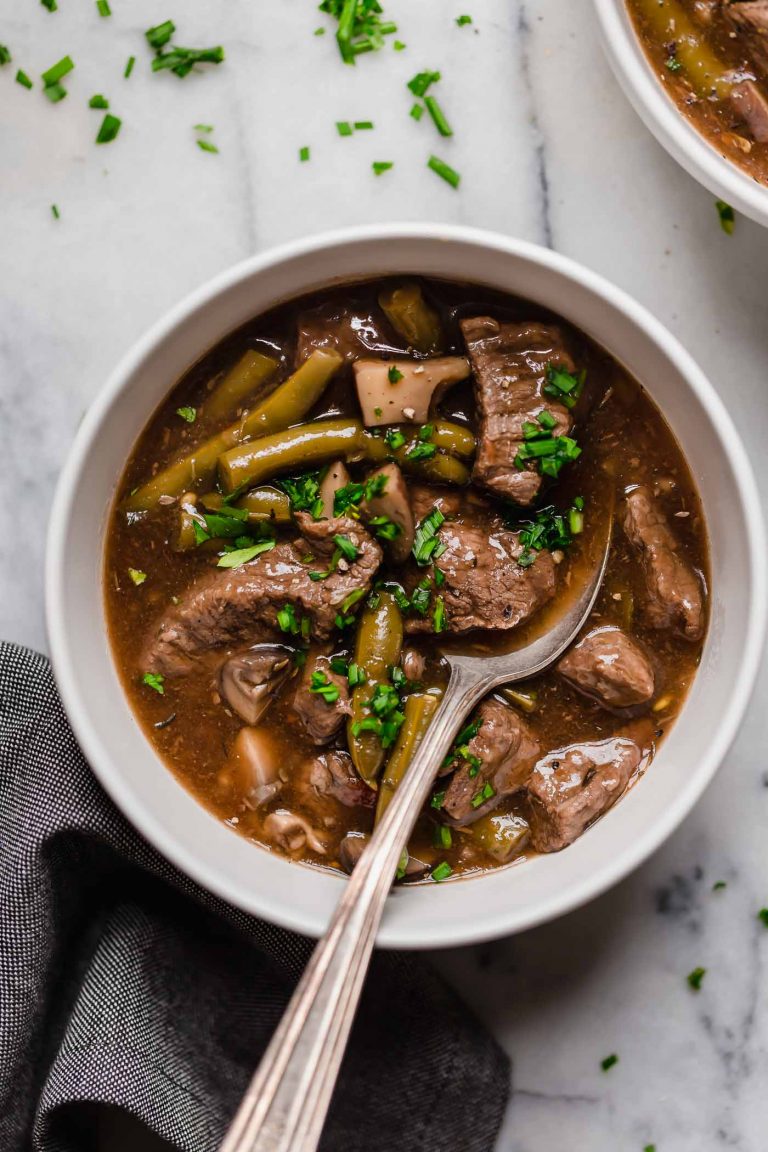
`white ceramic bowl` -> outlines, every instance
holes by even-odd
[[[723,404],[688,354],[648,312],[601,278],[551,251],[496,235],[463,228],[397,225],[342,232],[294,243],[242,263],[194,293],[157,324],[116,368],[84,419],[58,485],[49,534],[46,577],[47,622],[55,674],[75,732],[100,781],[135,826],[171,861],[207,888],[247,911],[313,936],[323,932],[345,879],[286,860],[240,838],[206,811],[161,762],[130,711],[120,685],[107,640],[102,591],[102,566],[107,515],[125,460],[155,407],[182,373],[223,336],[276,303],[335,281],[407,272],[477,282],[532,300],[562,314],[610,351],[648,388],[673,427],[698,482],[711,538],[712,619],[699,672],[685,708],[646,777],[609,814],[566,851],[475,878],[396,891],[389,899],[379,938],[381,945],[415,948],[462,944],[521,930],[568,911],[618,881],[656,849],[686,815],[716,771],[740,724],[756,674],[765,622],[766,588],[765,548],[760,507],[748,460]]]
[[[721,155],[693,125],[679,109],[656,76],[636,34],[624,0],[594,0],[606,55],[616,77],[636,111],[659,142],[683,168],[718,197],[760,224],[768,225],[768,189]]]

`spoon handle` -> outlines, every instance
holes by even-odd
[[[481,671],[454,665],[443,700],[411,764],[344,889],[328,929],[315,950],[240,1105],[219,1152],[313,1152],[317,1148],[389,890],[412,827],[430,791],[434,777],[469,711],[489,689],[488,678]]]

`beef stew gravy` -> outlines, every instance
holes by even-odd
[[[440,879],[515,862],[571,841],[641,775],[682,706],[700,659],[707,617],[707,542],[699,499],[682,453],[661,413],[638,382],[582,333],[536,306],[472,285],[408,280],[408,293],[432,315],[438,347],[415,353],[408,312],[387,314],[378,302],[404,283],[398,280],[339,287],[284,304],[231,334],[184,375],[150,419],[125,469],[109,521],[105,557],[106,610],[113,654],[129,703],[158,755],[204,806],[238,832],[263,846],[315,865],[350,869],[372,826],[393,763],[407,764],[406,734],[422,732],[446,679],[441,642],[484,644],[491,653],[516,635],[513,612],[532,627],[566,596],[609,502],[616,502],[614,533],[604,584],[583,636],[567,663],[484,703],[480,727],[470,728],[411,837],[406,880]],[[398,414],[410,448],[392,447],[403,468],[379,458],[346,461],[352,484],[390,466],[388,485],[403,483],[417,525],[441,507],[446,519],[430,529],[440,544],[430,563],[392,560],[393,549],[404,537],[362,502],[355,516],[316,520],[292,506],[293,521],[242,521],[244,539],[217,539],[201,497],[217,488],[210,470],[178,491],[146,491],[167,468],[278,391],[313,350],[338,347],[346,359],[299,423],[315,434],[329,422],[361,419],[353,359],[387,361],[385,401],[399,388],[391,365],[470,355],[471,375],[446,389],[422,425]],[[270,380],[221,417],[221,382],[249,349],[278,362]],[[540,474],[540,456],[514,461],[521,445],[543,444],[552,433],[579,444],[582,454],[561,464],[557,478]],[[522,542],[518,531],[552,504],[566,516],[566,539],[539,550]],[[470,485],[441,484],[420,471],[438,459],[448,476],[467,479],[467,432],[479,441]],[[553,339],[564,386],[579,396],[571,409],[560,391],[541,393]],[[519,486],[524,466],[533,503],[518,507],[491,486]],[[548,427],[520,431],[519,413],[532,396]],[[266,551],[232,569],[217,566],[232,552],[257,543]],[[300,465],[267,477],[278,502],[281,478],[316,473],[322,464]],[[556,751],[575,745],[581,768],[564,780]],[[439,421],[449,428],[435,453],[407,461],[402,454],[440,439]],[[385,645],[367,658],[367,684],[354,685],[356,653]],[[245,448],[268,441],[243,440],[225,452],[237,477]],[[429,605],[424,616],[410,605],[426,582]],[[627,493],[640,493],[631,525]],[[358,601],[338,609],[351,586]],[[476,317],[488,321],[478,344]],[[186,505],[186,547],[179,548]]]
[[[654,72],[679,109],[719,153],[761,183],[768,183],[768,5],[762,0],[627,0],[628,10]]]

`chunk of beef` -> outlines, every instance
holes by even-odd
[[[473,721],[480,724],[478,731],[467,743],[464,755],[457,758],[457,767],[446,791],[442,812],[457,826],[470,824],[495,808],[500,801],[523,787],[540,752],[538,739],[518,713],[492,696],[483,701],[474,714]],[[480,799],[489,785],[493,792],[487,799]]]
[[[292,652],[282,645],[260,644],[227,660],[219,670],[219,686],[221,695],[228,706],[248,725],[256,725],[294,668]]]
[[[296,518],[302,535],[292,542],[281,541],[254,560],[235,569],[211,569],[190,586],[178,604],[165,613],[149,638],[144,655],[144,668],[170,677],[186,674],[195,667],[206,652],[227,646],[242,648],[277,631],[277,611],[290,604],[297,618],[309,618],[312,637],[320,641],[329,638],[334,629],[334,619],[347,595],[358,590],[368,591],[382,557],[381,549],[357,521],[344,517],[314,522],[307,513],[299,513]],[[341,559],[336,570],[323,580],[311,580],[309,572],[326,568],[334,549],[333,535],[344,534],[359,550],[354,562]]]
[[[731,0],[724,5],[724,13],[740,44],[757,72],[768,75],[768,0]]]
[[[733,86],[729,92],[729,100],[734,111],[739,118],[743,120],[753,139],[760,143],[768,142],[768,100],[754,80],[746,80]]]
[[[534,563],[527,567],[519,566],[518,559],[523,550],[518,533],[506,529],[499,518],[482,503],[453,493],[445,495],[435,490],[414,488],[412,492],[412,502],[420,520],[435,507],[455,518],[446,520],[437,532],[444,550],[434,565],[443,573],[444,581],[438,590],[444,601],[447,633],[460,634],[475,629],[509,630],[526,620],[553,597],[555,592],[555,566],[550,553],[545,551],[537,553]],[[433,619],[410,614],[404,625],[409,634],[433,631]],[[413,562],[403,577],[406,589],[410,594],[427,572]]]
[[[651,628],[673,628],[687,640],[697,641],[703,633],[704,613],[701,588],[698,577],[678,551],[678,545],[656,500],[648,488],[640,486],[627,493],[624,529],[631,543],[638,553],[643,567],[649,600],[645,611]]]
[[[523,424],[535,420],[544,408],[557,420],[552,435],[566,435],[572,428],[572,419],[568,408],[544,393],[547,365],[554,364],[572,372],[575,364],[565,346],[563,335],[557,327],[534,322],[502,323],[486,315],[460,321],[475,377],[475,395],[480,422],[473,480],[496,494],[524,506],[530,505],[538,494],[542,481],[536,461],[530,461],[521,469],[515,466],[515,458],[524,440]]]
[[[376,802],[376,793],[356,773],[350,755],[346,752],[338,750],[331,750],[317,757],[311,764],[308,779],[309,787],[320,797],[331,797],[347,808],[363,807],[368,808],[374,807]]]
[[[620,736],[600,741],[573,744],[550,753],[536,764],[527,783],[527,796],[533,847],[540,852],[558,851],[570,844],[598,817],[611,807],[623,792],[642,759],[641,748],[633,741]]]
[[[329,743],[339,731],[350,711],[348,682],[346,677],[332,670],[328,656],[318,653],[308,657],[294,697],[294,708],[313,743],[320,745]],[[335,700],[329,701],[319,692],[312,692],[313,677],[318,675],[323,678],[320,683],[327,683],[339,691]]]
[[[557,669],[577,690],[609,709],[621,710],[638,707],[652,700],[655,688],[654,670],[647,656],[638,643],[617,627],[607,626],[593,629],[568,651],[558,664]]]
[[[364,305],[358,307],[332,302],[304,312],[298,318],[298,334],[296,356],[297,365],[302,363],[314,350],[331,348],[339,352],[349,362],[372,353],[378,355],[407,354],[407,348],[404,343],[384,332],[385,322]]]

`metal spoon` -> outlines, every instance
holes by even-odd
[[[317,1148],[389,890],[411,830],[431,790],[437,772],[471,709],[490,691],[498,686],[532,677],[550,666],[574,640],[594,606],[607,565],[612,523],[612,512],[594,543],[591,562],[587,562],[588,575],[563,610],[562,597],[535,635],[530,627],[518,631],[515,649],[498,656],[446,647],[442,650],[451,670],[443,700],[385,814],[354,869],[324,937],[319,942],[253,1078],[219,1152],[313,1152]]]

